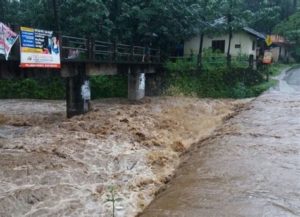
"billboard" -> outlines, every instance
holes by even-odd
[[[60,45],[58,37],[51,31],[36,29],[25,27],[21,27],[20,36],[20,42],[21,40],[20,46],[21,60],[20,67],[25,68],[61,68],[60,57]]]
[[[8,57],[12,47],[18,38],[18,35],[15,33],[8,27],[4,24],[0,22],[0,54],[2,54],[4,55],[6,60],[8,60]]]

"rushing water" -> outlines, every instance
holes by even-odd
[[[256,99],[243,111],[239,115],[232,119],[210,139],[199,145],[189,154],[189,158],[182,164],[175,178],[166,189],[148,208],[141,216],[146,217],[234,217],[238,216],[269,217],[279,217],[300,216],[300,90],[300,69],[295,69],[279,77],[279,85]]]
[[[177,97],[157,97],[145,99],[142,103],[132,104],[124,99],[106,99],[93,102],[93,110],[86,115],[74,117],[70,119],[65,119],[65,103],[60,101],[22,100],[0,100],[0,217],[111,217],[113,210],[112,202],[108,202],[112,196],[110,190],[113,185],[115,192],[115,198],[121,199],[115,202],[115,217],[127,217],[134,216],[152,201],[160,187],[171,177],[179,163],[180,155],[196,142],[209,136],[248,101],[218,100]]]

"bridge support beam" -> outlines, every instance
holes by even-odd
[[[143,99],[145,96],[145,74],[144,72],[139,70],[135,70],[129,69],[128,76],[128,99],[130,100],[137,101]]]
[[[67,111],[67,117],[70,118],[74,116],[83,114],[87,113],[90,109],[90,96],[91,98],[90,85],[89,80],[84,71],[79,68],[76,67],[75,70],[77,71],[74,76],[68,77],[67,76],[66,87]]]

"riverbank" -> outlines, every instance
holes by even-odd
[[[14,100],[1,100],[0,107],[0,200],[0,214],[4,216],[44,216],[48,215],[57,216],[61,215],[72,216],[111,216],[113,210],[112,205],[110,188],[114,188],[115,198],[120,199],[115,202],[115,208],[116,216],[134,216],[143,210],[154,198],[159,189],[170,180],[179,164],[181,156],[189,149],[191,145],[207,137],[227,119],[236,113],[247,101],[217,100],[177,97],[146,98],[142,103],[131,105],[127,100],[111,99],[93,102],[93,111],[84,116],[79,116],[69,120],[65,118],[65,104],[60,101]]]

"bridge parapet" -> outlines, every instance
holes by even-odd
[[[160,63],[160,49],[154,49],[154,48],[130,45],[119,43],[115,44],[115,43],[108,42],[96,40],[63,35],[61,38],[62,40],[62,61],[68,61],[72,60],[81,61],[107,62],[145,63]]]

